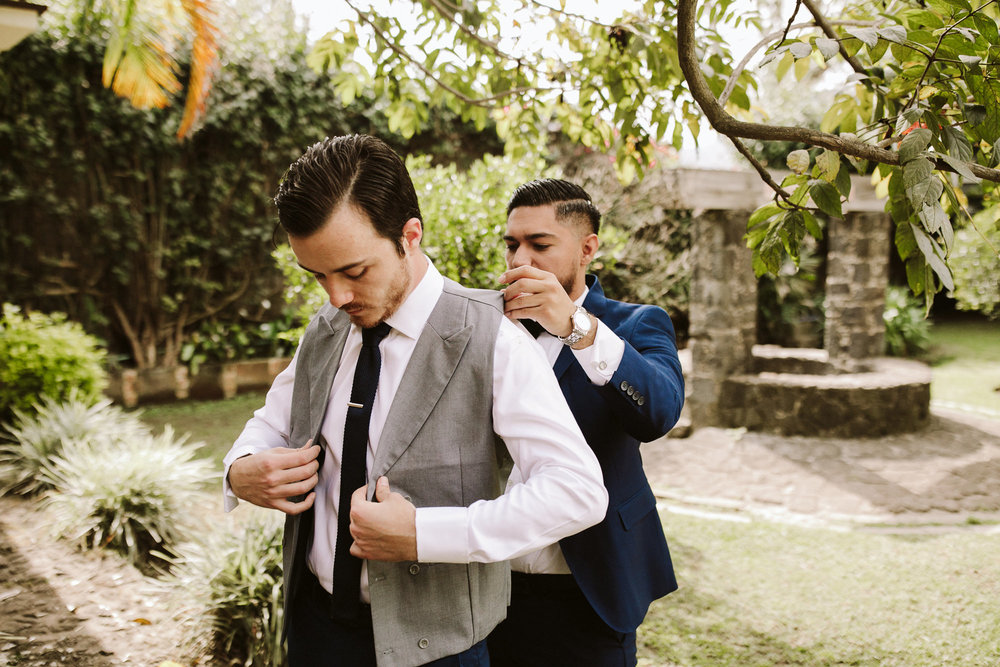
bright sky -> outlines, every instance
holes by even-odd
[[[710,168],[747,168],[735,155],[731,144],[719,136],[705,124],[701,131],[699,148],[695,150],[693,138],[686,140],[681,155],[682,164]],[[310,41],[317,39],[336,26],[339,21],[354,16],[353,10],[342,0],[291,0],[296,12],[308,19],[309,28],[308,35]],[[602,20],[609,20],[620,14],[627,0],[605,1],[601,3],[596,0],[574,0],[570,6],[574,13],[596,17]],[[535,26],[522,20],[522,40],[533,47],[544,39],[548,29],[544,26]],[[376,12],[399,14],[399,2],[390,10],[391,0],[359,0],[358,5],[375,8]],[[554,7],[560,0],[549,0]],[[747,40],[747,49],[752,45],[752,41]],[[741,51],[737,57],[743,56]]]

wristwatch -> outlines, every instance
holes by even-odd
[[[573,328],[569,335],[565,337],[557,336],[558,340],[567,345],[572,346],[587,336],[591,331],[593,324],[589,313],[582,306],[578,306],[572,315],[570,319]]]

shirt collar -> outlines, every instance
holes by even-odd
[[[426,322],[438,301],[443,289],[444,280],[429,258],[425,258],[427,262],[427,270],[420,281],[395,312],[385,320],[393,329],[413,339],[417,339],[421,333]]]

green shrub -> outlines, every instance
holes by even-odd
[[[974,227],[966,227],[956,231],[954,244],[948,262],[954,274],[954,290],[951,295],[956,299],[959,310],[978,311],[993,319],[1000,318],[1000,242],[1000,209],[995,205],[978,213],[973,219]]]
[[[83,548],[107,548],[123,554],[131,563],[148,572],[167,565],[176,545],[188,537],[192,514],[187,501],[196,496],[198,490],[217,474],[209,461],[194,458],[198,447],[186,443],[187,436],[176,438],[169,424],[159,436],[147,434],[125,441],[110,434],[102,436],[64,442],[61,455],[55,457],[44,473],[53,487],[47,497],[47,504],[53,515],[55,533],[78,543]]]
[[[506,222],[506,205],[515,188],[523,183],[537,178],[555,176],[539,159],[519,159],[486,155],[463,171],[454,166],[431,166],[429,156],[407,157],[407,167],[418,196],[424,223],[423,250],[443,275],[471,288],[500,289],[498,279],[505,269],[503,234]],[[288,342],[296,343],[309,319],[328,297],[311,276],[298,266],[289,247],[286,243],[271,253],[285,278],[284,298],[289,307],[289,316],[300,325],[281,334]],[[613,265],[615,258],[612,250],[603,248],[598,263]],[[624,242],[618,239],[609,248],[619,248]]]
[[[0,444],[0,493],[14,492],[23,495],[33,495],[51,487],[50,482],[43,472],[51,467],[53,459],[61,454],[64,442],[75,440],[90,440],[102,437],[108,437],[128,442],[150,434],[149,428],[140,421],[138,413],[127,413],[106,399],[97,403],[78,399],[75,392],[71,392],[67,400],[63,401],[44,396],[30,413],[14,409],[15,418],[12,424],[5,424],[4,428],[10,441]]]
[[[195,616],[193,643],[206,641],[204,630],[207,625],[212,630],[206,650],[225,664],[236,664],[257,667],[284,667],[286,660],[280,641],[282,621],[282,534],[283,514],[271,511],[258,511],[243,531],[222,530],[206,535],[203,541],[184,545],[170,576],[177,604],[185,617]]]
[[[926,352],[930,344],[930,323],[925,317],[922,299],[915,297],[909,289],[897,286],[889,286],[886,293],[886,302],[884,312],[886,351],[890,356],[915,356]]]
[[[105,355],[96,338],[87,334],[79,324],[67,321],[63,313],[47,315],[36,312],[22,314],[19,308],[10,304],[3,304],[3,315],[0,319],[0,420],[7,421],[16,409],[26,413],[44,396],[57,400],[68,399],[72,393],[79,400],[96,399],[108,383],[103,367]]]

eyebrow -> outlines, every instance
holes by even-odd
[[[328,273],[340,273],[345,272],[362,265],[367,260],[362,260],[353,262],[332,270]],[[319,271],[309,268],[297,262],[301,269],[307,272],[315,274],[321,274],[325,275],[328,272]]]
[[[540,240],[541,239],[554,238],[557,236],[555,234],[544,232],[538,232],[540,233],[529,234],[525,236],[525,240],[532,241]],[[504,241],[516,241],[517,239],[513,236],[508,234],[503,236]]]

